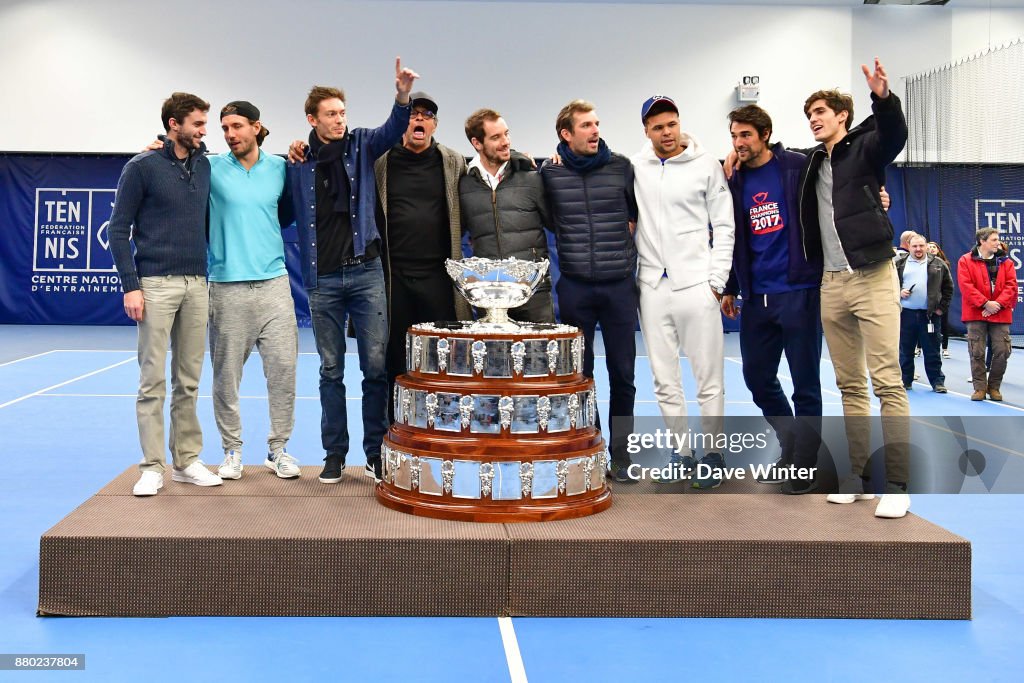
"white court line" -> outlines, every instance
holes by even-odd
[[[915,422],[922,424],[930,428],[946,432],[953,435],[965,438],[972,442],[984,445],[1007,453],[1019,457],[1024,457],[1024,453],[976,437],[965,433],[953,430],[947,427],[930,422],[924,417],[919,418],[910,418]]]
[[[982,402],[991,405],[1002,407],[1002,408],[1024,412],[1024,408],[1019,407],[1011,404],[1007,404],[1002,402],[992,401],[988,399],[984,399]],[[947,388],[948,394],[959,396],[965,398],[970,399],[970,395],[949,389]],[[915,381],[913,384],[928,388],[929,391],[932,391],[931,384],[919,381]]]
[[[20,362],[22,361],[40,357],[54,352],[54,350],[47,351],[20,358],[19,358],[2,363],[0,363],[0,367],[2,367]]]
[[[512,683],[527,683],[527,679],[524,665],[511,618],[507,617],[499,617],[498,621],[510,677]]]
[[[60,383],[39,390],[2,404],[0,404],[0,409],[4,408],[22,401],[45,393],[46,392],[98,374],[136,360],[135,356],[118,362]]]

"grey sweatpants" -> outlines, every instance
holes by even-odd
[[[270,452],[283,447],[290,437],[294,422],[297,350],[297,326],[288,275],[283,275],[269,280],[240,282],[211,282],[209,286],[210,296],[210,344],[214,383],[213,394],[214,414],[224,450],[240,450],[242,445],[239,391],[243,367],[254,348],[259,350],[267,383],[270,423],[268,445]]]

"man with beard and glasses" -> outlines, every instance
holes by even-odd
[[[467,173],[460,181],[459,188],[463,231],[470,234],[474,256],[497,259],[514,258],[536,262],[548,258],[547,238],[543,228],[550,223],[541,177],[535,169],[531,159],[512,150],[508,125],[499,113],[490,109],[479,109],[466,120],[465,133],[478,155],[469,164]],[[554,323],[550,276],[546,276],[527,303],[509,311],[510,318],[524,322]]]
[[[636,390],[634,384],[636,351],[635,334],[638,325],[637,254],[633,234],[636,217],[632,164],[625,156],[611,152],[600,135],[600,123],[592,103],[578,99],[568,103],[557,115],[555,128],[559,141],[557,153],[560,163],[545,161],[540,170],[552,219],[551,227],[557,238],[560,274],[557,284],[560,321],[582,328],[585,336],[583,375],[593,379],[595,357],[593,348],[596,326],[600,325],[608,370],[610,395],[609,412],[611,469],[612,477],[619,482],[635,481],[628,476],[630,457],[627,451],[627,437],[633,430],[633,415]]]
[[[806,162],[805,155],[785,149],[782,143],[770,144],[773,125],[768,113],[756,105],[747,105],[729,113],[733,150],[740,166],[729,178],[736,229],[731,273],[721,303],[721,310],[728,318],[740,318],[740,345],[744,380],[754,402],[771,425],[781,446],[781,457],[760,483],[780,484],[783,493],[800,494],[815,490],[815,480],[794,480],[782,475],[788,467],[811,468],[816,466],[822,410],[820,363],[822,344],[819,292],[822,274],[821,257],[809,258],[804,252],[798,215],[800,174]],[[784,352],[793,384],[792,406],[784,393],[777,373]],[[737,295],[742,294],[742,309],[735,304]]]
[[[304,284],[309,293],[309,304],[320,365],[321,433],[326,456],[320,482],[334,485],[342,480],[349,443],[344,377],[346,320],[350,318],[355,330],[362,379],[363,448],[366,459],[365,472],[381,480],[381,445],[388,426],[386,354],[388,327],[384,278],[380,255],[380,235],[376,220],[376,186],[373,167],[375,160],[399,141],[409,125],[411,87],[418,74],[395,61],[396,101],[386,122],[378,128],[348,128],[345,94],[340,89],[316,86],[311,89],[304,106],[311,129],[307,146],[292,144],[288,173],[295,209]]]
[[[153,496],[162,488],[165,465],[164,440],[164,402],[166,395],[166,355],[170,343],[172,387],[170,449],[173,460],[172,480],[204,486],[220,485],[223,481],[208,470],[198,458],[202,447],[202,430],[195,410],[203,361],[208,312],[206,219],[210,192],[210,166],[202,139],[205,135],[209,104],[193,94],[175,92],[163,103],[161,118],[167,136],[161,149],[142,152],[127,163],[122,172],[109,225],[110,247],[124,292],[124,310],[138,325],[138,356],[140,379],[136,410],[142,452],[141,475],[132,492],[137,496]]]
[[[434,138],[438,123],[438,106],[434,98],[424,92],[411,93],[412,110],[408,127],[401,141],[375,162],[375,174],[382,216],[378,221],[381,231],[388,306],[389,333],[386,364],[390,397],[393,392],[395,378],[406,370],[405,341],[408,327],[416,323],[472,318],[469,306],[463,297],[457,294],[445,269],[445,259],[461,259],[461,219],[458,189],[459,180],[466,170],[465,158],[459,153],[437,142]],[[393,410],[393,403],[388,401],[389,415]]]

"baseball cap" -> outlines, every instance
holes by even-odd
[[[646,100],[642,105],[641,114],[642,121],[644,124],[649,116],[667,111],[672,111],[678,114],[679,112],[678,107],[672,99],[663,95],[654,95]]]
[[[436,114],[438,111],[438,106],[432,96],[425,92],[421,91],[411,93],[410,98],[411,106],[420,106]]]
[[[247,101],[232,101],[222,108],[220,114],[221,119],[228,115],[236,115],[243,116],[252,121],[258,121],[260,118],[260,110],[254,105]]]

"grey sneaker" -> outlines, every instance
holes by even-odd
[[[296,459],[282,449],[279,449],[272,453],[267,455],[264,465],[273,471],[280,478],[288,479],[293,478],[298,478],[301,474],[301,470]]]

